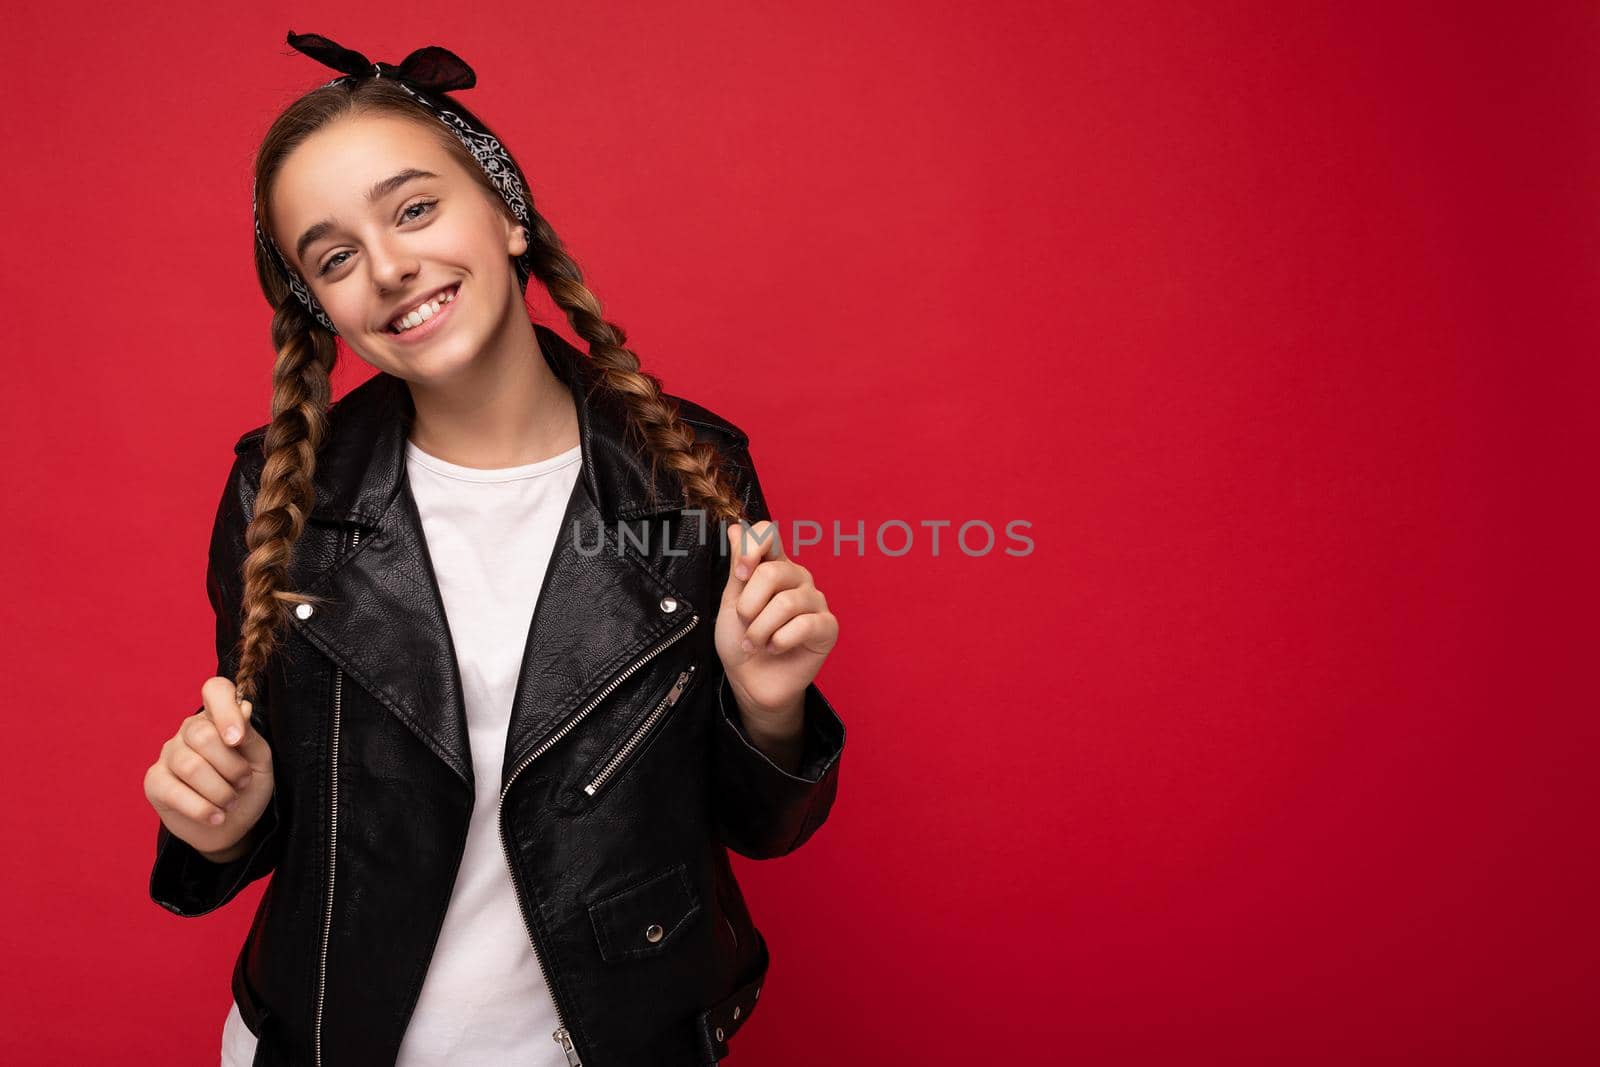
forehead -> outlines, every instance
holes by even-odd
[[[433,172],[448,182],[465,177],[453,156],[446,152],[435,136],[415,122],[391,116],[345,117],[320,129],[296,147],[284,161],[271,189],[270,224],[281,248],[308,225],[329,217],[342,221],[354,219],[376,208],[364,198],[373,184],[411,166]]]

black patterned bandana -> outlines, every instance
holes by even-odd
[[[296,34],[290,30],[287,40],[292,47],[343,74],[320,87],[349,83],[368,77],[389,77],[436,116],[465,145],[525,229],[529,229],[529,211],[525,190],[502,144],[472,116],[432,95],[475,86],[476,74],[461,58],[441,46],[427,46],[413,51],[398,65],[375,61],[317,34]],[[325,329],[337,336],[337,330],[301,277],[291,268],[264,227],[253,195],[256,240],[276,263],[289,288]],[[531,230],[528,250],[514,260],[520,286],[525,290],[531,274]]]

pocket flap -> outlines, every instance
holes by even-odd
[[[671,868],[590,905],[588,909],[602,957],[609,962],[653,956],[669,947],[702,909],[687,876],[686,863],[680,863]]]

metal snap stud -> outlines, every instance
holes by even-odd
[[[295,610],[297,616],[301,619],[309,618],[313,613],[313,605],[306,603],[298,604]]]
[[[645,933],[646,939],[652,943],[659,942],[664,935],[664,929],[658,924],[651,924],[647,929]]]
[[[663,597],[659,603],[659,606],[662,611],[669,614],[675,612],[679,605],[675,598],[669,597]]]
[[[717,1027],[715,1031],[716,1038],[719,1042],[724,1040],[725,1035],[723,1028]]]
[[[760,991],[760,986],[756,987],[753,999],[758,999]]]
[[[736,1005],[735,1006],[732,1013],[733,1019],[737,1020],[740,1016],[741,1012],[740,1006]]]

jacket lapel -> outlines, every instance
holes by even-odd
[[[510,722],[501,782],[506,783],[522,760],[579,708],[599,694],[605,684],[673,632],[685,626],[698,608],[642,561],[632,543],[621,543],[615,523],[608,523],[586,494],[575,488],[555,544],[529,630]]]
[[[306,615],[290,615],[303,634],[422,740],[471,789],[474,784],[459,667],[420,517],[406,477],[404,445],[415,413],[405,381],[382,372],[348,392],[330,411],[330,437],[318,457],[313,524],[335,526],[346,548],[316,573],[289,572],[295,588],[329,599]],[[628,444],[625,408],[609,391],[598,388],[598,370],[550,328],[535,323],[541,354],[573,393],[579,419],[582,470],[569,499],[527,635],[508,734],[504,775],[620,672],[698,611],[616,535],[618,521],[680,512],[683,490],[668,470],[652,475],[649,460]]]

